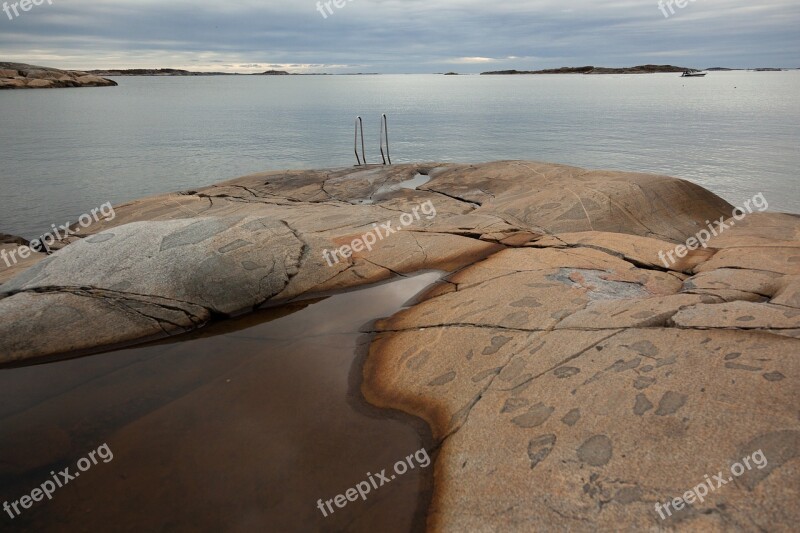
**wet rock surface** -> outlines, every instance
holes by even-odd
[[[723,530],[788,529],[800,519],[798,459],[791,449],[800,433],[798,339],[800,328],[800,217],[756,212],[674,264],[666,265],[661,257],[714,220],[731,216],[733,207],[702,188],[674,178],[513,161],[476,165],[422,164],[257,174],[191,191],[139,200],[116,208],[116,219],[91,226],[94,231],[0,286],[0,362],[9,363],[187,331],[216,317],[341,290],[432,267],[454,272],[411,307],[375,324],[376,335],[365,363],[362,391],[371,404],[419,416],[430,424],[437,446],[434,493],[427,524],[434,531],[645,529],[662,528]],[[760,448],[771,466],[751,471],[662,520],[654,509]],[[389,221],[396,230],[401,216],[426,203],[436,209],[348,257],[326,261],[322,252],[349,245]],[[420,175],[431,177],[414,190],[397,186]]]

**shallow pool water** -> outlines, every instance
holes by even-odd
[[[440,273],[427,273],[329,298],[266,311],[220,323],[174,341],[35,366],[0,370],[0,502],[17,500],[51,478],[49,472],[75,466],[77,461],[105,442],[113,453],[113,461],[96,465],[43,501],[11,520],[8,515],[0,516],[1,529],[49,531],[75,530],[154,531],[409,531],[422,529],[431,485],[432,467],[417,468],[324,518],[316,502],[332,498],[425,446],[431,446],[428,428],[421,421],[367,406],[359,394],[361,364],[370,338],[360,331],[373,320],[397,312],[407,300],[440,277]]]

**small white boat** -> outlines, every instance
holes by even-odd
[[[681,77],[704,77],[708,74],[706,72],[696,71],[691,71],[687,70],[682,73]]]

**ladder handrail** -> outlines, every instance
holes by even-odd
[[[358,143],[359,125],[360,127],[361,135],[362,153],[363,163],[365,166],[367,164],[366,160],[364,139],[363,122],[361,117],[357,115],[355,125],[354,148],[355,155],[357,160],[357,166],[362,166],[362,161],[359,157],[358,150]]]
[[[384,165],[387,165],[387,157],[388,159],[388,164],[392,165],[391,161],[389,149],[388,126],[388,120],[386,114],[382,114],[381,124],[380,145],[380,150]],[[384,145],[384,136],[386,143],[386,153],[384,158],[384,153],[383,149]]]

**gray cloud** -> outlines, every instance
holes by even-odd
[[[351,0],[325,20],[317,10],[316,0],[159,1],[147,0],[53,0],[53,5],[41,4],[11,21],[0,11],[0,59],[74,68],[133,67],[165,67],[246,72],[281,67],[296,71],[365,72],[431,72],[449,70],[472,72],[501,68],[542,68],[585,65],[621,66],[657,62],[699,67],[796,66],[800,46],[800,6],[789,0],[695,0],[666,19],[655,0]]]

